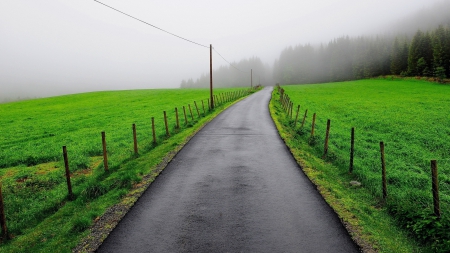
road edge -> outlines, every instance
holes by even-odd
[[[318,192],[320,194],[327,204],[339,218],[340,221],[344,227],[347,231],[353,241],[359,248],[361,252],[368,253],[374,253],[378,251],[373,248],[370,243],[364,240],[359,234],[360,229],[354,226],[350,223],[346,221],[340,211],[344,207],[340,206],[337,206],[337,202],[333,195],[329,193],[326,189],[317,184],[311,177],[304,168],[305,168],[305,164],[303,160],[294,154],[293,149],[286,141],[285,136],[287,134],[281,126],[281,124],[274,115],[275,114],[275,110],[272,105],[273,93],[274,90],[272,90],[270,100],[268,106],[270,115],[280,137],[283,141],[293,158],[296,162],[301,170],[305,175],[308,179],[314,186]]]
[[[200,125],[192,134],[188,136],[178,145],[171,151],[164,156],[163,161],[155,166],[150,172],[149,174],[145,175],[139,183],[133,186],[129,193],[123,197],[119,203],[108,208],[103,215],[96,219],[90,229],[90,233],[86,236],[82,238],[76,247],[72,249],[73,253],[95,252],[123,218],[139,199],[152,183],[156,179],[172,160],[191,139],[210,122],[230,107],[253,94],[254,93],[249,94],[249,95],[236,100],[227,105],[220,111],[215,112],[215,114]]]

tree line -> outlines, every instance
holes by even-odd
[[[439,25],[435,30],[424,32],[419,29],[411,39],[407,35],[391,36],[387,35],[383,36],[350,38],[347,36],[334,39],[327,44],[314,47],[308,44],[285,48],[281,53],[280,57],[274,64],[273,73],[275,81],[284,84],[331,82],[359,79],[385,75],[420,76],[435,77],[439,79],[450,77],[450,26]]]
[[[440,80],[450,77],[450,18],[448,14],[450,10],[449,2],[441,2],[427,9],[423,9],[383,29],[384,35],[354,37],[344,36],[331,40],[328,44],[314,45],[308,44],[285,48],[272,66],[262,63],[260,59],[255,57],[215,70],[213,74],[214,85],[218,87],[225,87],[246,86],[250,84],[250,69],[253,69],[254,75],[253,83],[270,84],[278,83],[285,84],[319,83],[352,80],[388,75],[417,76],[435,77]],[[181,88],[194,87],[209,87],[209,73],[195,80],[191,79],[181,81]]]
[[[268,84],[273,84],[273,80],[271,74],[271,70],[269,65],[264,63],[257,57],[253,57],[249,59],[244,59],[238,62],[233,62],[227,66],[223,66],[213,71],[213,83],[214,87],[243,87],[247,86],[256,85],[263,83]],[[192,78],[182,81],[180,85],[181,88],[202,88],[209,87],[210,83],[210,76],[208,72],[207,74],[202,74],[199,78],[194,81]]]

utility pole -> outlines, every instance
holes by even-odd
[[[251,71],[251,89],[253,87],[252,84],[252,68]]]
[[[213,90],[213,81],[212,72],[213,74],[212,67],[212,44],[210,44],[210,97],[211,105],[211,109],[214,109],[214,105]]]

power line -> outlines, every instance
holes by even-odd
[[[237,70],[244,73],[250,73],[249,71],[245,71],[241,70],[240,69],[236,67],[224,58],[213,46],[213,50],[226,62],[231,66]]]
[[[134,19],[145,24],[155,28],[159,30],[169,34],[178,38],[184,40],[202,47],[209,48],[209,47],[185,38],[175,34],[163,29],[149,23],[133,16],[117,9],[113,7],[101,2],[97,0],[92,0],[100,4],[122,14]],[[237,70],[244,73],[250,73],[249,71],[245,71],[241,70],[232,64],[223,57],[218,51],[213,48],[216,53],[226,62],[231,66]]]
[[[137,18],[133,16],[121,11],[103,3],[97,0],[93,0],[96,2],[105,6],[122,14],[132,18],[141,22],[145,24],[153,27],[164,32],[176,37],[184,40],[202,47],[209,48],[209,46],[206,46],[196,42],[190,40],[182,37],[170,32],[158,27],[147,22]]]

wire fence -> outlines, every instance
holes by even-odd
[[[43,219],[60,209],[66,201],[76,201],[84,198],[91,199],[98,197],[113,189],[128,186],[134,182],[139,181],[138,175],[126,175],[120,179],[114,178],[114,174],[127,172],[119,171],[120,167],[143,154],[148,153],[158,146],[179,133],[184,129],[191,127],[202,118],[214,112],[209,99],[193,101],[189,104],[166,111],[161,112],[159,116],[152,116],[151,120],[146,120],[147,124],[133,124],[129,126],[129,135],[128,140],[123,140],[114,135],[114,132],[95,132],[93,137],[89,137],[90,143],[84,145],[84,149],[95,151],[86,152],[77,147],[73,149],[69,145],[58,148],[64,165],[58,169],[59,165],[52,165],[57,168],[46,168],[46,164],[33,166],[35,172],[31,173],[19,171],[12,176],[6,174],[1,177],[0,190],[0,225],[1,229],[0,240],[3,241],[11,238],[11,234],[17,235],[22,233],[25,229],[35,226]],[[255,90],[243,89],[230,92],[219,93],[213,96],[214,108],[230,103],[250,94]],[[92,168],[82,169],[77,167],[80,160],[93,164]],[[108,187],[101,182],[95,182],[98,179],[114,181]],[[120,141],[119,145],[111,145],[116,141]],[[83,154],[81,158],[73,154]],[[25,157],[29,155],[22,153]]]
[[[317,115],[298,105],[294,105],[288,94],[278,84],[276,100],[284,112],[284,125],[293,132],[294,137],[307,142],[321,158],[348,170],[381,204],[386,206],[395,217],[402,221],[403,225],[427,243],[431,241],[437,251],[444,252],[450,247],[450,237],[446,229],[450,227],[450,177],[446,174],[450,167],[450,158],[443,158],[435,160],[426,159],[419,154],[414,153],[414,149],[405,149],[404,144],[399,141],[409,142],[408,136],[402,136],[397,140],[385,140],[380,142],[369,130],[374,126],[366,125],[356,126],[343,130],[344,124],[338,120],[330,121],[326,115]]]

